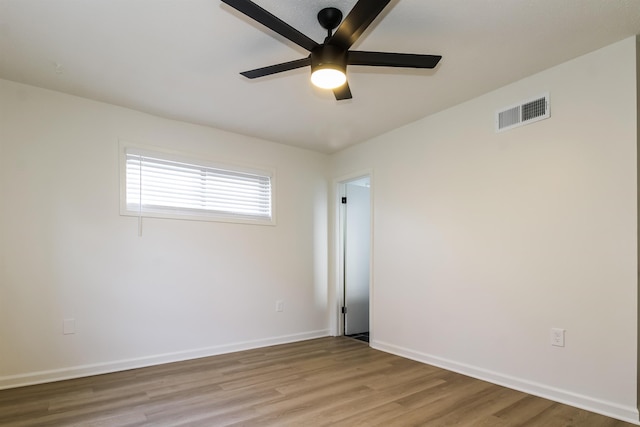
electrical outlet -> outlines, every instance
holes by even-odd
[[[284,301],[282,300],[277,300],[276,303],[276,312],[283,312],[284,310]]]
[[[565,346],[565,330],[560,328],[552,328],[550,337],[552,346],[563,347]]]
[[[69,319],[64,319],[63,322],[63,334],[67,335],[68,334],[75,334],[75,319],[71,318]]]

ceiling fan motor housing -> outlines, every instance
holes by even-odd
[[[311,52],[311,69],[312,73],[319,68],[332,68],[340,71],[346,74],[347,54],[347,50],[330,44],[323,44],[325,45],[320,45]]]

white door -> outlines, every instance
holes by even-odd
[[[369,331],[370,251],[371,242],[370,217],[370,189],[368,185],[369,179],[352,182],[345,185],[346,202],[345,206],[344,243],[344,297],[345,305],[344,314],[345,335],[359,334]]]

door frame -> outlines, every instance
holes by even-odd
[[[368,169],[341,176],[333,180],[333,188],[334,194],[333,201],[334,205],[333,250],[334,280],[335,286],[333,290],[332,307],[330,313],[332,321],[331,326],[332,336],[343,336],[345,331],[344,318],[341,309],[344,305],[345,284],[344,279],[344,230],[345,210],[340,200],[345,194],[346,184],[364,178],[369,178],[370,184],[370,204],[369,208],[370,220],[370,244],[369,267],[369,317],[370,345],[372,341],[374,312],[373,271],[374,237],[373,233],[374,227],[374,217],[373,213],[374,199],[373,189],[374,185],[373,170]]]

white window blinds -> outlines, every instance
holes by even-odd
[[[127,211],[145,216],[150,213],[160,213],[171,216],[220,216],[244,219],[272,220],[272,180],[270,174],[263,175],[241,171],[221,169],[163,158],[157,154],[148,154],[127,150],[125,155],[126,205]]]

